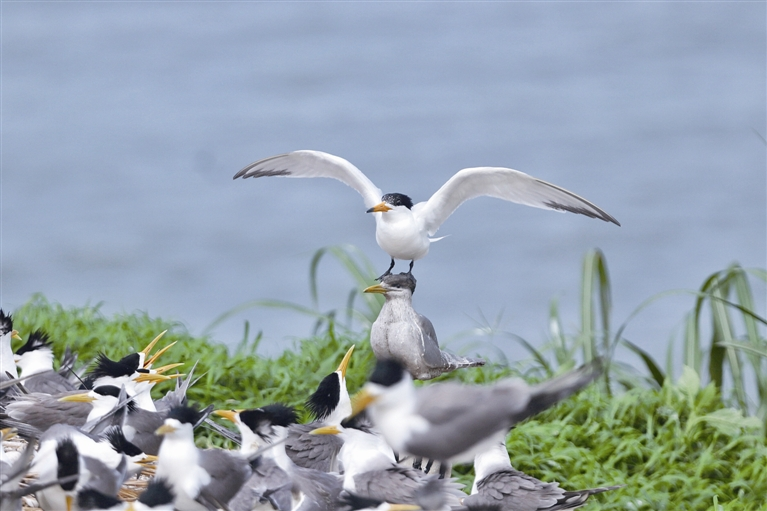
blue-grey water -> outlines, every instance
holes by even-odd
[[[66,306],[102,302],[105,313],[142,311],[184,323],[197,334],[220,314],[250,299],[278,299],[310,306],[308,271],[310,257],[321,246],[349,243],[359,247],[382,273],[389,258],[374,242],[374,221],[355,192],[335,180],[231,180],[235,172],[253,160],[297,149],[318,149],[348,158],[384,190],[425,200],[461,167],[509,166],[565,187],[593,201],[621,221],[622,227],[570,214],[559,214],[483,198],[466,203],[444,224],[428,257],[416,263],[416,308],[431,319],[444,341],[487,321],[540,347],[547,337],[549,304],[556,298],[568,333],[577,331],[581,258],[594,246],[604,250],[613,282],[614,323],[620,324],[646,298],[668,289],[697,288],[709,274],[734,262],[764,268],[767,251],[765,3],[628,2],[624,3],[381,3],[32,2],[2,3],[2,307],[14,310],[37,291]],[[263,353],[274,353],[310,332],[314,320],[288,311],[255,308],[218,326],[213,337],[231,345],[240,340],[245,319],[264,334]],[[659,301],[631,321],[625,335],[661,359],[693,297],[677,296]],[[321,264],[320,309],[342,308],[354,281],[330,258]],[[495,343],[513,361],[525,355],[514,342],[496,336]],[[758,308],[764,314],[764,286],[757,286]]]

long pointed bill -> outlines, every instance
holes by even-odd
[[[160,374],[148,373],[141,373],[136,377],[132,380],[136,382],[146,382],[157,383],[165,381],[172,379],[176,375],[170,376]]]
[[[73,496],[70,495],[66,495],[65,498],[66,507],[66,511],[72,511],[73,501]]]
[[[145,362],[144,367],[147,368],[149,367],[163,354],[178,342],[179,341],[177,341],[172,342],[172,343],[160,350],[152,356],[149,360]]]
[[[336,435],[341,433],[337,426],[333,425],[334,426],[326,426],[315,429],[309,432],[314,435]]]
[[[17,340],[22,340],[17,330],[12,330],[11,334],[11,338]]]
[[[86,392],[87,393],[81,393],[64,396],[58,399],[59,402],[79,402],[90,403],[96,400],[95,397]]]
[[[158,462],[158,457],[154,455],[144,455],[144,457],[136,462],[137,464],[142,465]]]
[[[239,412],[232,410],[216,410],[212,412],[214,415],[222,417],[236,424],[236,419]]]
[[[0,438],[4,441],[12,438],[16,436],[16,432],[15,428],[11,427],[7,427],[9,428],[4,428],[0,430]]]
[[[388,292],[386,288],[384,288],[381,284],[377,284],[364,289],[363,293],[368,293],[385,294]]]
[[[341,372],[342,379],[345,379],[345,377],[348,365],[355,347],[355,345],[352,345],[345,355],[336,372]]]
[[[418,511],[422,509],[420,506],[413,504],[389,504],[387,511]]]
[[[154,347],[157,343],[164,335],[167,331],[168,330],[165,330],[155,337],[144,349],[139,352],[140,353],[144,355],[144,359],[149,356],[149,354]],[[143,365],[146,367],[147,364]]]
[[[154,369],[155,373],[160,374],[161,374],[167,371],[184,365],[184,363],[173,363],[175,364],[170,364]]]
[[[364,388],[358,392],[351,398],[352,404],[352,410],[351,417],[355,416],[361,412],[377,399],[377,397],[371,394]]]
[[[380,212],[386,212],[392,209],[392,208],[388,206],[385,202],[382,202],[371,208],[366,211],[367,213]]]

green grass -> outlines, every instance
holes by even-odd
[[[586,255],[581,300],[581,329],[573,333],[563,332],[556,305],[551,306],[550,339],[539,348],[523,340],[531,355],[527,362],[510,367],[497,364],[442,376],[474,383],[488,383],[502,377],[521,375],[529,379],[541,379],[598,355],[623,349],[638,356],[646,372],[614,363],[604,380],[558,406],[518,426],[509,437],[508,445],[515,467],[547,481],[558,480],[566,490],[624,483],[627,487],[591,498],[591,509],[618,510],[767,510],[767,449],[765,431],[767,381],[764,319],[753,312],[752,286],[764,280],[764,270],[744,270],[736,265],[706,278],[699,291],[687,291],[693,303],[682,338],[685,356],[678,368],[669,357],[665,368],[622,336],[627,324],[648,305],[664,297],[651,297],[615,330],[610,306],[611,292],[606,260],[598,250]],[[106,317],[95,307],[65,308],[38,295],[14,313],[15,326],[25,338],[33,329],[42,328],[51,334],[59,356],[67,345],[78,352],[81,361],[89,361],[101,350],[114,358],[142,348],[162,330],[169,330],[160,345],[180,341],[159,362],[186,361],[180,371],[188,371],[197,360],[201,380],[189,391],[190,398],[201,405],[231,408],[256,406],[278,401],[300,406],[324,376],[333,371],[350,345],[357,345],[347,377],[350,392],[361,387],[374,362],[367,340],[367,331],[381,304],[358,293],[373,271],[356,251],[335,247],[318,252],[311,264],[310,285],[315,302],[311,309],[268,301],[252,302],[241,307],[285,307],[317,317],[316,332],[276,358],[261,358],[258,353],[259,334],[252,335],[246,325],[241,344],[232,350],[203,336],[194,338],[180,325],[139,314]],[[347,268],[357,284],[342,309],[319,312],[316,281],[320,260],[329,253]],[[220,445],[222,441],[206,430],[197,438],[200,445]],[[471,483],[471,467],[457,467],[455,472],[467,485]],[[752,377],[756,396],[747,395],[747,377]],[[672,371],[682,375],[672,382]]]

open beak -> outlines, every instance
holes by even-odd
[[[78,402],[91,403],[97,399],[93,396],[89,395],[89,393],[80,393],[64,396],[58,399],[59,402]]]
[[[173,379],[176,375],[169,376],[160,374],[150,373],[141,373],[132,380],[137,383],[142,382],[146,382],[157,383]]]
[[[22,340],[17,330],[12,330],[11,334],[11,338],[17,340]]]
[[[366,293],[370,293],[385,294],[389,291],[388,290],[380,284],[376,284],[367,288],[362,292]]]
[[[176,428],[170,425],[166,424],[164,424],[157,429],[154,434],[157,435],[164,435],[175,432]]]
[[[173,364],[169,364],[165,366],[155,369],[154,370],[156,374],[161,374],[167,371],[175,368],[184,365],[184,363],[175,363]]]
[[[371,208],[366,211],[367,213],[378,212],[386,212],[392,209],[392,208],[388,206],[385,202],[382,202]]]
[[[213,414],[224,418],[236,424],[236,418],[239,412],[234,410],[216,410],[212,412]]]
[[[355,416],[361,412],[365,409],[378,398],[378,397],[371,394],[363,388],[352,397],[352,410],[351,417]]]
[[[153,355],[149,360],[145,362],[144,367],[148,368],[163,354],[178,342],[179,341],[174,341]]]
[[[356,346],[352,345],[345,355],[336,372],[341,372],[342,379],[345,379],[345,377],[348,365],[355,347]]]
[[[139,352],[144,355],[144,359],[145,361],[151,351],[157,343],[164,335],[167,331],[167,329],[155,337],[144,349]],[[149,364],[145,363],[144,366],[145,367]]]
[[[313,430],[308,433],[315,435],[336,435],[341,433],[337,426],[333,425],[331,426],[324,426]]]

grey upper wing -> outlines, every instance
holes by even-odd
[[[361,171],[345,159],[324,152],[307,150],[300,150],[289,153],[274,156],[257,161],[243,168],[235,175],[234,179],[240,178],[273,176],[292,177],[323,177],[336,179],[355,189],[362,196],[367,209],[381,202],[382,192]]]
[[[418,320],[418,324],[421,334],[421,339],[423,359],[427,366],[434,368],[438,368],[443,366],[443,360],[437,337],[436,332],[430,320],[421,314],[417,314]]]
[[[246,481],[250,478],[252,471],[247,460],[239,456],[220,449],[207,449],[200,452],[200,466],[206,470],[211,478],[210,483],[201,489],[200,495],[210,501],[225,504],[237,493]]]
[[[325,472],[335,471],[335,467],[338,454],[343,444],[343,440],[337,435],[313,435],[309,432],[320,427],[324,424],[320,422],[314,422],[309,424],[301,424],[291,425],[288,430],[288,435],[285,445],[286,452],[292,461],[300,467],[309,468]]]
[[[539,208],[572,212],[614,223],[620,225],[616,219],[589,201],[563,188],[512,169],[499,167],[479,167],[464,169],[458,172],[441,187],[428,201],[417,204],[413,207],[413,213],[422,218],[430,235],[434,234],[445,220],[466,200],[482,196],[490,196],[521,204]]]
[[[365,472],[354,476],[355,493],[363,497],[387,502],[395,504],[414,504],[416,491],[422,486],[424,482],[422,473],[413,469],[398,467],[393,467],[388,469]]]

